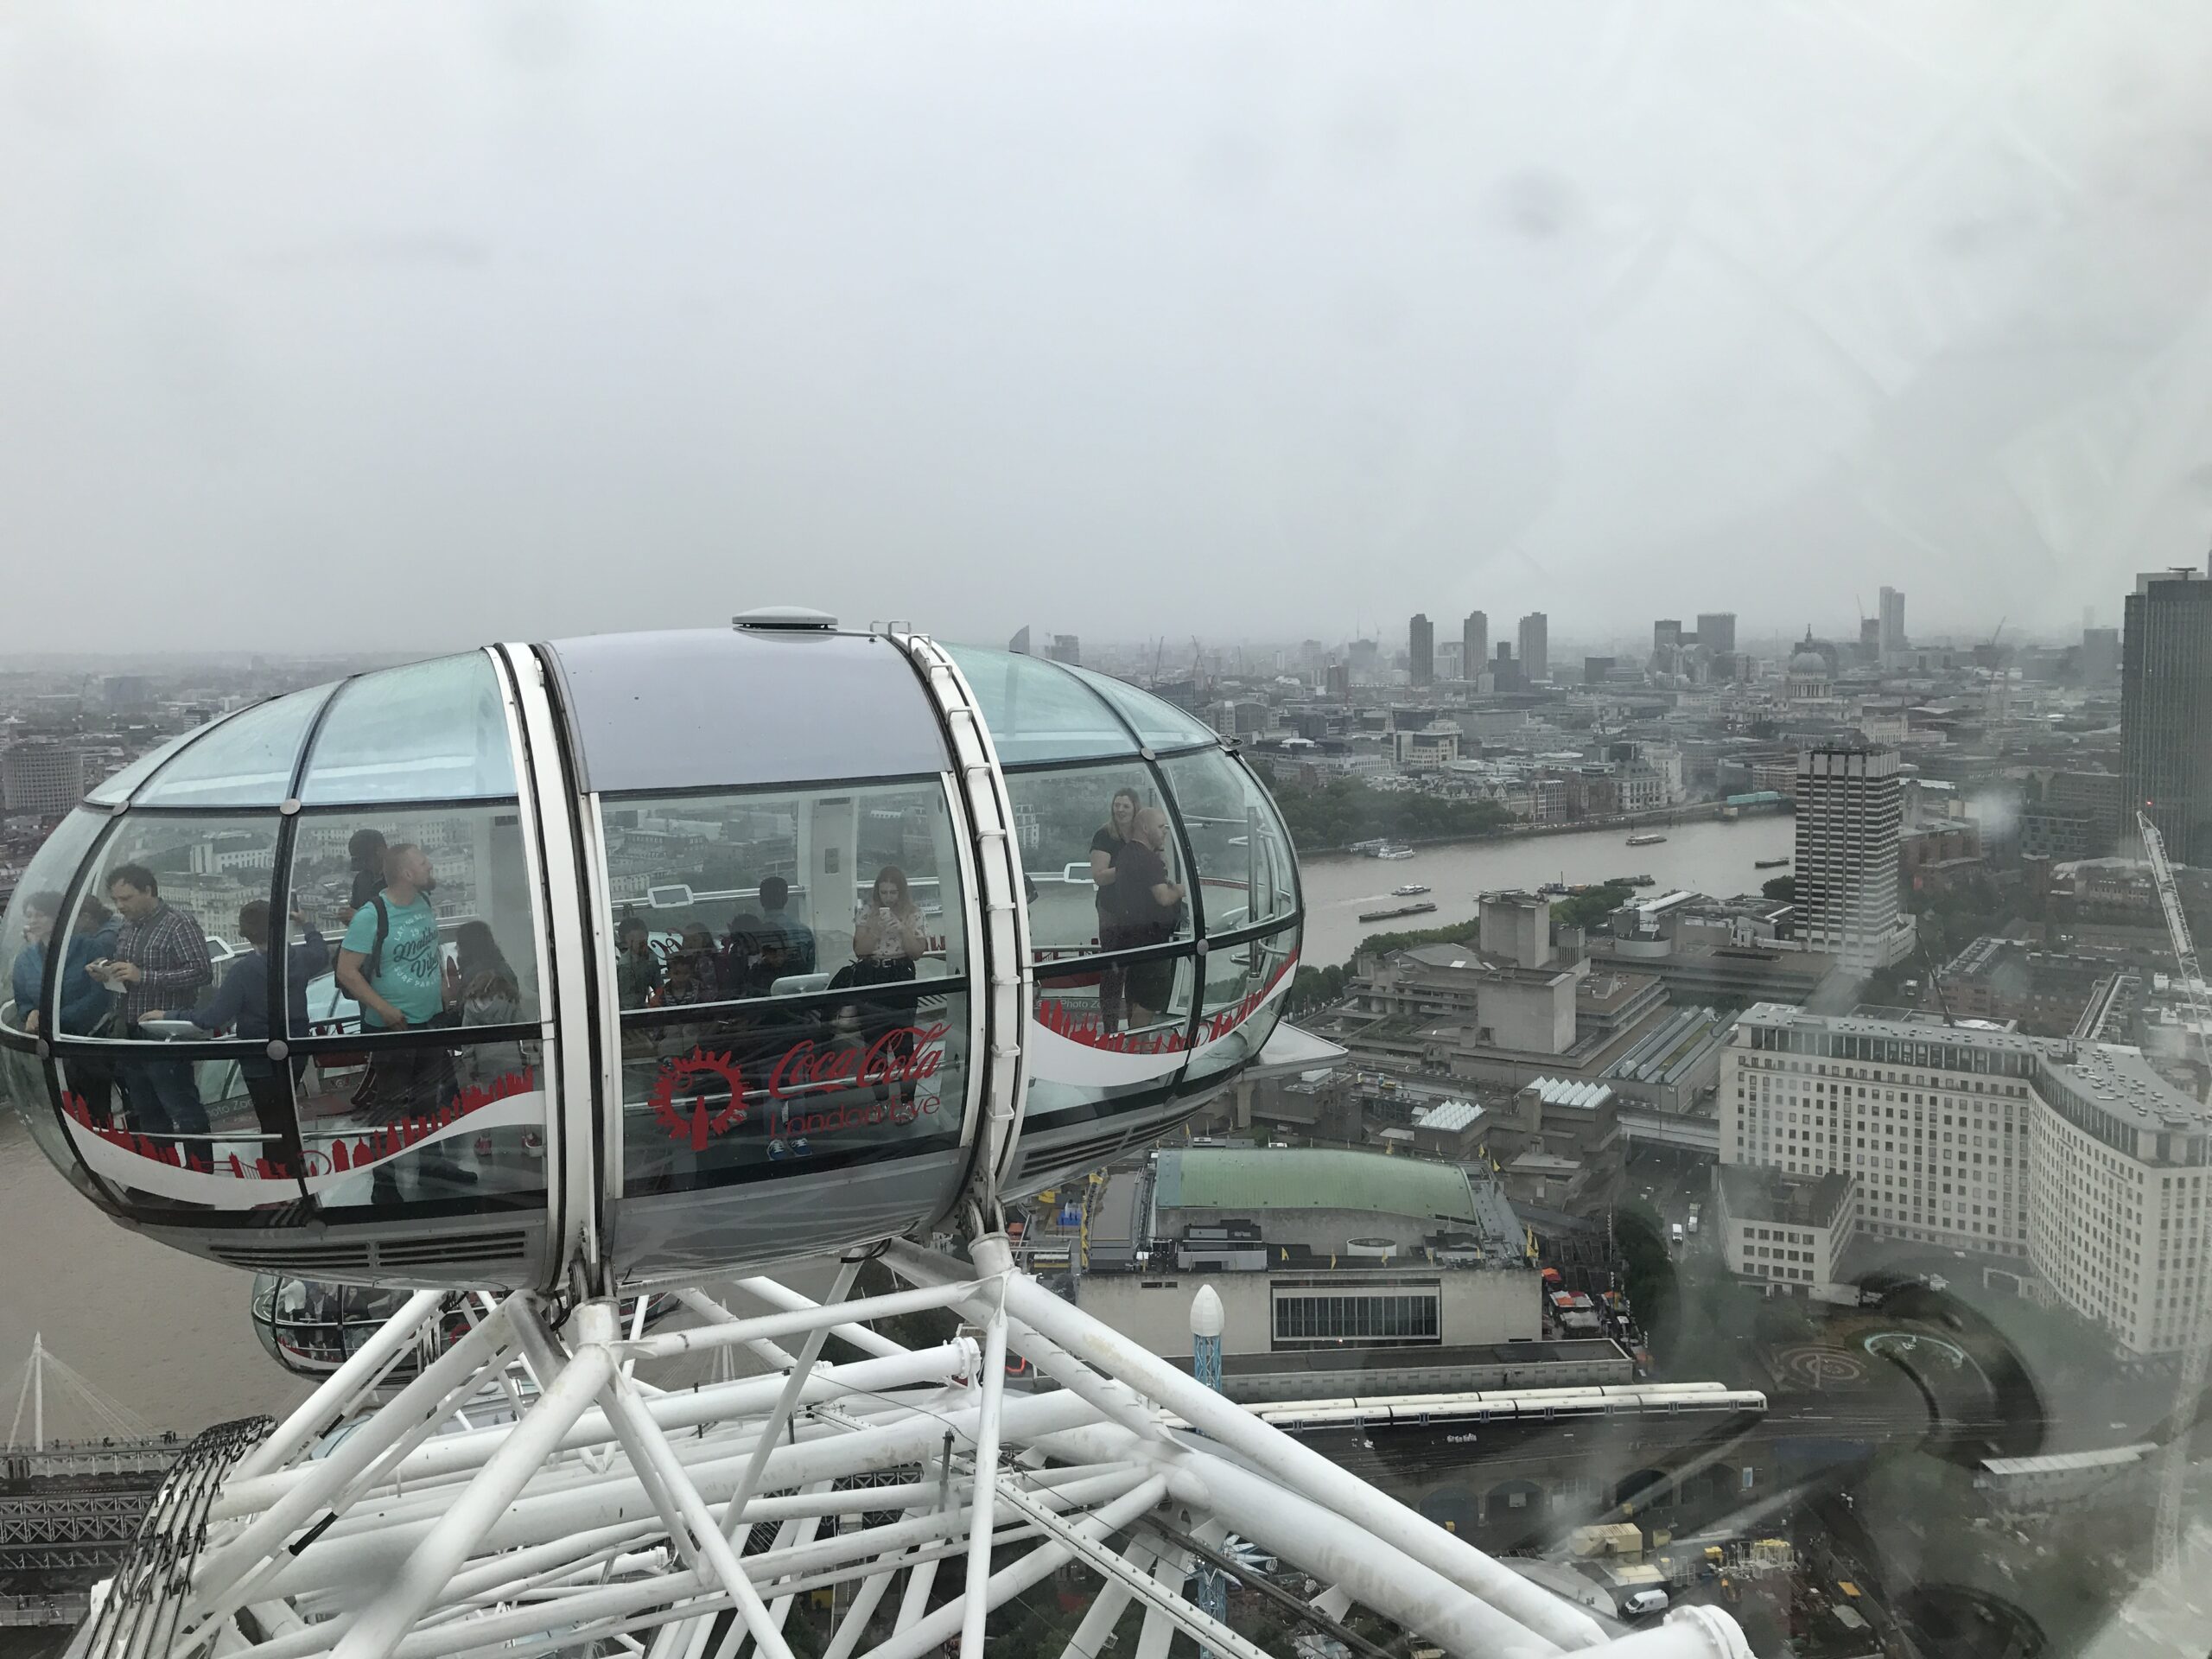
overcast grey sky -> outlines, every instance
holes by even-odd
[[[634,6],[18,4],[0,20],[0,648],[184,645],[411,648],[720,617],[774,599],[988,639],[1027,622],[1099,636],[1341,637],[1356,620],[1546,608],[1555,634],[1726,607],[1755,626],[1845,627],[1885,580],[1910,591],[1913,626],[2112,620],[2133,569],[2202,557],[2212,505],[2212,7],[2107,0],[1743,4]]]

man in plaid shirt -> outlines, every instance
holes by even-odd
[[[108,879],[109,895],[123,921],[112,962],[91,969],[111,988],[123,989],[123,1035],[133,1039],[146,1038],[139,1022],[154,1010],[192,1007],[214,976],[204,933],[195,920],[160,899],[157,877],[143,866],[127,864],[116,868]],[[149,1135],[207,1135],[210,1124],[198,1094],[192,1064],[187,1061],[135,1058],[118,1061],[118,1072],[124,1085],[134,1128]],[[185,1153],[204,1159],[209,1154],[205,1142],[187,1142]]]

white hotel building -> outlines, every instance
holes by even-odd
[[[2141,1355],[2180,1348],[2212,1287],[2206,1273],[2207,1205],[2212,1203],[2212,1111],[2165,1084],[2132,1048],[2027,1037],[2006,1031],[1811,1014],[1789,1005],[1758,1004],[1742,1015],[1722,1064],[1719,1096],[1720,1160],[1815,1180],[1837,1172],[1853,1183],[1844,1212],[1853,1232],[1923,1243],[1993,1258],[2101,1327],[2124,1349]],[[1731,1268],[1757,1278],[1765,1275],[1731,1248]]]

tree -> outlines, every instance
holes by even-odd
[[[1635,890],[1628,882],[1608,881],[1595,888],[1573,894],[1554,904],[1551,913],[1554,920],[1564,926],[1587,928],[1599,922],[1631,899]]]
[[[1351,778],[1337,777],[1314,787],[1294,782],[1277,782],[1270,791],[1300,852],[1312,852],[1346,847],[1358,842],[1376,839],[1427,840],[1455,837],[1475,838],[1499,834],[1510,817],[1497,802],[1455,800],[1424,794],[1379,791]]]
[[[1796,885],[1794,874],[1784,874],[1769,880],[1763,883],[1761,890],[1763,896],[1770,899],[1784,902],[1794,903],[1796,896]]]

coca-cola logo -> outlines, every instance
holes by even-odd
[[[808,1136],[851,1128],[907,1124],[939,1109],[939,1099],[914,1093],[913,1085],[938,1076],[949,1026],[943,1021],[926,1027],[906,1026],[884,1032],[865,1045],[854,1040],[802,1041],[785,1051],[770,1067],[765,1089],[747,1090],[741,1065],[729,1054],[696,1048],[688,1055],[663,1062],[649,1098],[656,1122],[673,1139],[702,1153],[712,1139],[751,1119],[747,1099],[776,1102],[764,1121],[769,1134]],[[836,1100],[840,1090],[880,1090],[878,1099]]]
[[[771,1098],[786,1102],[812,1092],[836,1088],[912,1084],[935,1076],[942,1057],[942,1042],[948,1031],[947,1023],[940,1022],[927,1027],[903,1027],[884,1033],[865,1046],[850,1041],[818,1044],[810,1039],[791,1046],[776,1063],[768,1077],[767,1092]]]
[[[696,1046],[690,1055],[663,1062],[650,1101],[656,1122],[673,1140],[687,1142],[693,1152],[704,1152],[710,1138],[745,1121],[744,1089],[740,1068],[728,1053],[709,1053]],[[727,1095],[726,1103],[715,1110],[710,1078],[719,1079]],[[689,1098],[689,1110],[679,1103],[679,1094]]]

